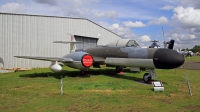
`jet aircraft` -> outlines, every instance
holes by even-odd
[[[180,66],[185,62],[184,57],[175,51],[170,48],[174,48],[172,43],[167,47],[171,49],[157,48],[141,48],[138,43],[134,40],[126,39],[118,39],[120,40],[113,41],[104,46],[97,46],[97,47],[75,50],[75,52],[72,52],[60,58],[58,57],[48,57],[26,56],[15,56],[13,57],[21,58],[50,61],[53,62],[50,68],[53,72],[57,72],[62,70],[62,68],[58,63],[58,62],[62,62],[63,64],[72,68],[80,69],[83,75],[89,74],[88,73],[89,67],[93,66],[94,67],[100,67],[100,65],[104,64],[114,66],[116,67],[116,72],[117,72],[121,71],[123,67],[130,67],[131,69],[135,69],[140,70],[140,68],[147,68],[149,73],[145,73],[143,77],[144,82],[146,83],[151,82],[152,78],[156,78],[156,74],[155,69],[171,69],[176,68]],[[57,41],[53,43],[70,43],[72,42]],[[73,41],[72,41],[73,44],[77,42]]]
[[[154,40],[149,42],[152,42],[152,45],[148,47],[151,48],[160,48],[160,46],[156,43],[160,41]]]

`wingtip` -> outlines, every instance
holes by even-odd
[[[53,41],[53,43],[57,43],[61,41]]]
[[[13,56],[16,58],[22,58],[22,56]]]

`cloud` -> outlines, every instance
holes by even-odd
[[[140,21],[137,21],[133,23],[132,21],[124,21],[123,24],[127,27],[144,27],[147,26]]]
[[[116,18],[118,15],[119,14],[115,11],[111,10],[109,11],[102,11],[94,12],[93,15],[95,18]]]
[[[115,24],[117,23],[111,25],[113,26],[113,27],[117,29],[118,27],[119,29],[119,24]]]
[[[183,27],[187,28],[191,28],[200,27],[200,21],[199,23],[200,17],[200,9],[194,9],[193,7],[183,8],[182,6],[180,7],[175,8],[173,12],[174,12],[174,16],[173,14],[172,19],[176,22],[177,22]]]
[[[174,9],[174,6],[166,5],[168,6],[165,6],[159,9],[164,10],[169,10]]]
[[[69,5],[70,7],[79,8],[83,6],[85,6],[92,3],[101,1],[99,0],[63,0],[66,1]]]
[[[125,21],[123,22],[124,26],[129,27],[144,27],[148,25],[158,25],[165,24],[169,23],[168,19],[166,17],[162,16],[163,17],[153,19],[153,20],[148,22],[146,25],[140,21],[137,21],[133,23],[132,21]]]
[[[37,3],[51,5],[57,5],[57,1],[59,0],[32,0],[35,1]]]
[[[147,23],[149,25],[156,25],[167,24],[169,22],[167,18],[163,16],[159,18],[157,18]]]
[[[74,10],[68,9],[70,10],[66,9],[64,10],[65,16],[73,17],[77,17],[86,18],[84,17],[89,18],[91,17],[91,11],[90,13],[89,9],[80,9],[82,10],[78,9],[72,9]]]
[[[175,47],[184,48],[191,48],[196,44],[197,46],[196,41],[196,36],[191,34],[179,34],[176,33],[172,34],[172,39],[174,39],[177,46]]]
[[[200,9],[200,1],[198,0],[180,0],[181,5],[187,7],[194,7],[196,9]]]
[[[107,29],[108,29],[113,32],[119,35],[123,38],[128,38],[132,37],[132,38],[136,36],[131,30],[130,28],[127,28],[120,25],[118,23],[110,24],[106,22],[99,22],[99,24]]]
[[[197,28],[196,29],[195,27],[194,32],[199,33],[200,31],[200,27]]]
[[[176,40],[176,41],[180,43],[184,43],[184,41],[191,41],[195,39],[197,37],[195,35],[189,34],[180,34],[174,33],[173,35],[172,33],[172,38]]]
[[[106,19],[114,19],[118,17],[118,13],[116,11],[112,10],[104,10],[102,7],[101,9],[95,8],[95,10],[92,6],[92,4],[94,4],[100,1],[101,0],[65,0],[65,5],[62,9],[65,14],[63,15],[73,17],[87,18],[91,20]]]
[[[57,16],[64,16],[64,12],[62,8],[54,5],[47,5],[43,4],[29,3],[31,4],[27,4],[26,7],[26,12],[27,14],[42,15]]]
[[[140,36],[142,35],[138,35],[132,32],[130,28],[126,27],[124,27],[118,24],[119,23],[110,24],[106,22],[99,22],[99,24],[113,32],[119,35],[123,38],[131,39],[135,40],[139,43],[141,47],[149,47],[147,46],[151,44],[150,41],[151,40],[150,36],[146,35]]]
[[[23,4],[15,3],[8,3],[0,7],[0,11],[2,12],[13,13],[24,13],[25,11],[25,6]]]
[[[150,36],[146,35],[142,36],[140,38],[141,43],[142,42],[150,42],[151,41]]]
[[[91,6],[92,2],[98,2],[98,0],[32,0],[37,3],[31,3],[27,5],[27,9],[30,9],[26,11],[29,13],[36,14],[50,15],[59,16],[63,16],[79,18],[88,18],[92,19],[95,11],[92,9],[90,9],[90,4]]]
[[[199,28],[183,28],[179,27],[174,29],[173,29],[167,32],[166,33],[166,37],[168,37],[168,39],[174,39],[176,44],[176,46],[174,47],[179,48],[191,48],[195,46],[195,45],[199,45],[200,37]]]
[[[198,0],[192,0],[193,6],[194,4],[194,8],[199,9],[200,9],[200,1]],[[191,1],[191,0],[190,0],[190,1]]]

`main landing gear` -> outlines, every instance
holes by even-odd
[[[91,77],[90,76],[89,71],[89,68],[87,68],[80,71],[81,72],[81,76]]]
[[[116,67],[115,72],[118,73],[123,73],[123,67],[117,66]]]
[[[155,69],[148,69],[149,73],[145,73],[143,77],[144,82],[147,83],[151,83],[152,79],[153,78],[157,78],[156,74]]]
[[[90,73],[89,75],[88,71],[81,71],[81,76],[83,76],[90,77]]]

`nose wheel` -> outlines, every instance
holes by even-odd
[[[153,79],[158,77],[156,75],[155,69],[148,69],[149,73],[145,73],[143,77],[144,82],[146,83],[150,83],[152,81],[152,77]]]
[[[143,79],[145,83],[150,83],[148,82],[152,81],[152,78],[150,74],[149,73],[145,73],[143,77]]]

